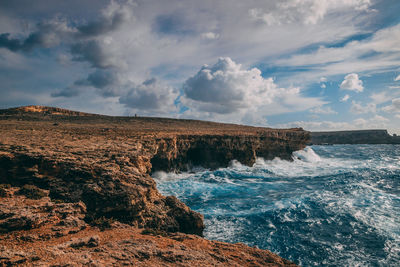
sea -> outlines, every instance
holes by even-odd
[[[239,242],[271,251],[302,266],[400,266],[400,145],[334,145],[318,146],[314,145],[293,153],[293,161],[258,159],[252,167],[245,166],[234,160],[229,167],[215,170],[195,169],[190,172],[177,174],[159,172],[154,174],[158,189],[165,195],[174,195],[194,210],[204,215],[206,228],[203,235],[208,239],[234,243]]]

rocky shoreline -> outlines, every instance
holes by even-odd
[[[89,114],[48,107],[31,106],[0,111],[0,199],[0,266],[13,264],[69,266],[65,264],[103,266],[117,265],[156,266],[186,266],[196,264],[200,266],[290,266],[294,264],[268,251],[248,247],[244,245],[209,241],[201,238],[204,227],[202,215],[193,211],[173,196],[165,197],[158,192],[150,173],[157,171],[185,171],[196,165],[211,168],[226,167],[233,158],[246,165],[252,165],[257,157],[290,159],[293,151],[304,148],[310,137],[309,133],[300,129],[281,130],[197,121],[155,118],[113,117]]]

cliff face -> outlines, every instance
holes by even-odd
[[[309,137],[308,133],[301,131],[282,131],[272,130],[255,135],[181,135],[171,138],[160,138],[156,140],[156,150],[152,156],[150,162],[152,167],[152,171],[162,170],[163,171],[185,171],[195,166],[201,166],[206,168],[215,169],[221,167],[227,167],[232,160],[237,160],[243,164],[250,166],[254,164],[257,157],[261,157],[265,159],[272,159],[279,156],[282,159],[291,160],[292,152],[303,148]]]
[[[400,144],[400,137],[392,136],[388,134],[387,130],[359,130],[355,131],[342,131],[320,132],[311,132],[311,143],[314,144]]]
[[[67,230],[74,234],[96,225],[100,222],[110,220],[129,225],[133,229],[150,229],[164,233],[180,233],[202,235],[204,227],[202,215],[191,210],[176,198],[163,196],[157,191],[155,182],[150,176],[151,172],[160,170],[167,171],[183,171],[195,166],[210,168],[226,167],[233,158],[246,165],[252,165],[257,157],[290,159],[293,151],[304,148],[310,134],[300,129],[279,130],[195,121],[148,118],[134,118],[78,115],[64,110],[39,107],[36,111],[0,112],[0,163],[0,184],[7,185],[9,189],[0,189],[0,197],[8,198],[10,203],[16,203],[17,191],[41,196],[40,191],[48,195],[47,206],[56,203],[80,203],[79,216],[72,221],[75,228]],[[8,233],[8,238],[0,239],[0,258],[2,257],[1,246],[7,246],[7,242],[16,243],[12,246],[24,246],[24,242],[20,243],[14,235],[19,236],[21,231],[40,229],[49,229],[49,224],[58,225],[46,217],[47,208],[37,208],[34,216],[18,216],[18,212],[9,212],[10,204],[0,208],[0,232]],[[64,220],[65,213],[52,212],[60,220]],[[42,114],[38,109],[47,111]],[[58,236],[54,234],[49,240]]]

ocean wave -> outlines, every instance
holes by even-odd
[[[161,173],[154,175],[161,193],[175,195],[191,207],[205,215],[205,236],[210,239],[231,242],[242,242],[246,244],[270,250],[301,265],[354,266],[395,266],[400,260],[400,151],[388,146],[359,146],[340,145],[336,146],[313,146],[293,154],[293,162],[279,159],[269,160],[258,158],[254,166],[248,167],[234,160],[228,168],[222,168],[212,171],[204,169],[193,173]]]

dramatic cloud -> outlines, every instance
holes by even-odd
[[[96,1],[84,0],[67,2],[36,0],[34,5],[23,5],[18,1],[0,4],[0,106],[5,107],[32,103],[54,105],[116,115],[136,113],[154,116],[158,115],[260,125],[287,120],[293,116],[321,120],[328,118],[342,119],[351,124],[355,114],[375,115],[373,111],[392,110],[395,104],[386,104],[397,98],[400,60],[400,27],[396,10],[400,6],[389,0],[311,0],[253,1],[230,0],[228,5],[223,1],[140,0]],[[387,116],[395,124],[399,122],[395,113],[388,112]],[[368,77],[368,87],[364,88],[360,77]],[[215,65],[198,68],[206,63],[214,63],[222,57]],[[360,93],[353,97],[352,93],[342,89]],[[348,101],[351,95],[356,102]]]
[[[3,47],[15,52],[20,50],[25,51],[29,51],[35,48],[40,47],[47,48],[59,45],[61,41],[68,43],[99,36],[117,30],[120,26],[131,18],[131,15],[128,8],[124,8],[112,1],[103,11],[101,16],[98,20],[74,27],[69,26],[67,20],[57,17],[48,21],[40,22],[36,25],[37,30],[29,34],[29,36],[25,39],[12,38],[10,33],[6,33],[0,34],[0,47]]]
[[[80,61],[86,61],[90,63],[92,67],[99,68],[107,68],[113,66],[113,65],[105,51],[102,47],[102,45],[100,42],[93,40],[87,42],[83,42],[72,45],[71,50],[72,55],[74,55],[73,60]]]
[[[81,25],[77,27],[77,35],[84,38],[93,37],[106,34],[114,31],[120,28],[124,23],[128,22],[131,18],[131,14],[129,8],[118,5],[116,2],[111,2],[107,9],[103,9],[102,17],[96,21],[90,22],[87,24]]]
[[[74,34],[75,30],[67,25],[67,22],[62,19],[56,18],[50,21],[42,22],[37,24],[37,31],[30,33],[26,39],[22,40],[10,37],[11,35],[10,33],[6,33],[0,34],[0,46],[8,49],[14,52],[22,50],[23,51],[30,51],[37,47],[42,47],[47,48],[55,46],[60,44],[61,40],[67,40]]]
[[[135,86],[129,90],[127,94],[124,95],[119,98],[119,102],[127,107],[140,112],[157,111],[163,113],[168,113],[177,110],[174,104],[176,97],[177,99],[178,93],[172,88],[161,84],[154,78],[142,82],[142,84]]]
[[[364,90],[363,83],[359,78],[358,75],[359,74],[353,73],[346,75],[340,86],[341,89],[350,90],[357,92],[361,92]]]
[[[234,114],[238,116],[248,112],[264,114],[275,114],[281,112],[289,107],[304,110],[314,106],[322,105],[324,102],[316,98],[306,98],[301,96],[299,88],[279,88],[274,82],[273,78],[262,78],[260,69],[254,68],[248,70],[244,69],[241,64],[237,64],[229,58],[220,58],[217,63],[212,66],[204,65],[196,75],[188,79],[184,84],[183,89],[186,97],[182,98],[182,103],[191,108],[201,112],[224,114]]]

